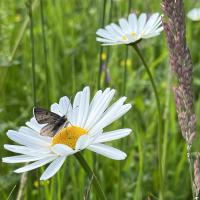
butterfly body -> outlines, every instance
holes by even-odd
[[[40,124],[47,124],[41,129],[40,134],[44,136],[48,136],[52,137],[62,128],[68,125],[69,123],[69,122],[66,115],[62,116],[60,116],[57,114],[53,112],[49,111],[45,109],[36,107],[33,111],[36,121]]]

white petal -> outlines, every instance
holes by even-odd
[[[90,95],[90,91],[89,87],[85,87],[81,95],[80,99],[79,110],[78,114],[77,125],[81,127],[84,127],[84,125],[87,119],[89,108]]]
[[[121,42],[117,42],[113,43],[103,43],[102,46],[107,46],[116,45],[127,44],[129,43]]]
[[[151,15],[146,24],[143,31],[146,33],[147,32],[149,32],[150,28],[151,30],[153,25],[154,25],[157,20],[159,16],[159,13],[155,13]]]
[[[90,143],[90,136],[87,134],[80,136],[77,141],[76,144],[76,145],[75,149],[78,150],[82,150],[86,148]]]
[[[160,33],[163,29],[162,24],[162,20],[160,19],[162,19],[160,15],[157,20],[156,20],[147,30],[145,26],[143,33],[143,36],[155,33],[156,31],[157,33],[159,29]],[[161,27],[162,29],[160,29]]]
[[[23,127],[20,127],[19,131],[18,129],[18,134],[23,133],[23,134],[27,134],[27,135],[39,138],[42,140],[44,140],[46,142],[50,143],[52,139],[51,137],[46,136],[42,136],[38,133],[40,132],[37,132],[32,129],[31,128],[22,126]]]
[[[53,152],[61,156],[67,156],[75,153],[75,151],[73,149],[66,145],[62,144],[57,144],[51,147],[51,148]]]
[[[95,39],[99,42],[110,43],[112,44],[116,42],[114,41],[111,42],[110,40],[98,37]]]
[[[44,125],[39,124],[36,120],[34,116],[32,119],[31,117],[31,120],[27,122],[26,121],[26,125],[38,133],[39,133],[42,127],[44,127]]]
[[[103,116],[89,131],[94,132],[100,129],[102,129],[107,126],[120,117],[126,113],[131,107],[131,105],[129,104],[122,105],[124,102],[126,98],[124,98],[124,97],[120,99],[115,103],[105,112]]]
[[[104,114],[104,116],[108,113],[114,111],[114,110],[118,110],[124,103],[126,101],[127,97],[122,97],[118,100],[108,108]]]
[[[108,25],[104,28],[111,33],[112,33],[114,39],[115,38],[117,39],[115,40],[121,39],[121,38],[123,34],[123,33],[120,29],[120,31],[115,29],[115,27],[114,29],[112,25]]]
[[[57,173],[58,170],[60,169],[64,162],[66,158],[67,157],[64,156],[60,157],[55,160],[49,165],[40,178],[40,180],[46,180],[48,179]]]
[[[39,132],[35,131],[35,130],[28,127],[23,126],[19,128],[18,132],[23,132],[21,133],[27,134],[33,136],[39,136]]]
[[[90,109],[89,113],[88,118],[87,120],[84,128],[86,128],[88,130],[92,128],[97,121],[99,121],[99,120],[106,109],[110,103],[115,93],[115,90],[105,90],[102,95],[101,98],[97,99],[97,100],[94,104],[92,108],[93,109]]]
[[[160,21],[154,28],[150,33],[156,32],[160,32],[163,31],[162,21]]]
[[[14,156],[6,157],[2,158],[2,162],[9,163],[17,163],[26,162],[30,162],[42,159],[42,158],[49,157],[46,155],[34,156],[20,155],[18,156]],[[49,154],[49,156],[52,156],[52,154]]]
[[[24,167],[19,168],[13,172],[20,173],[21,173],[29,171],[40,167],[52,161],[58,157],[56,156],[51,156],[53,157],[48,157],[35,162],[24,166]]]
[[[115,148],[111,147],[107,145],[101,144],[92,144],[94,145],[90,145],[90,146],[86,148],[92,151],[102,155],[109,158],[116,160],[122,160],[126,158],[126,154],[123,152]]]
[[[128,23],[126,19],[122,18],[120,20],[119,18],[119,23],[122,30],[125,34],[129,33],[131,30]]]
[[[25,146],[13,145],[5,144],[4,147],[5,149],[15,153],[23,154],[25,155],[34,156],[43,154],[47,154],[51,153],[51,150],[48,148],[30,148]]]
[[[98,29],[96,33],[97,35],[106,39],[108,39],[112,41],[115,40],[109,32],[104,29]]]
[[[72,118],[70,122],[74,125],[78,124],[77,123],[79,109],[80,99],[82,92],[77,92],[77,93],[74,99],[73,103]]]
[[[111,118],[106,122],[104,122],[106,123],[99,126],[102,127],[100,126],[105,127],[109,125],[113,122],[118,119],[131,109],[132,105],[131,107],[131,104],[126,104],[122,106],[120,110],[119,108],[119,111]],[[103,128],[99,128],[97,129],[101,129]]]
[[[155,32],[151,34],[148,34],[142,37],[144,39],[146,39],[154,37],[159,35],[161,33],[159,32]]]
[[[29,136],[29,135],[21,133],[19,135],[19,133],[15,131],[9,130],[7,133],[7,135],[9,138],[17,143],[30,147],[37,148],[38,146],[41,147],[47,147],[51,144],[50,143],[43,140],[38,137]]]
[[[133,13],[128,16],[128,21],[131,28],[134,33],[135,33],[139,32],[137,31],[138,29],[137,25],[138,26],[137,18],[135,14]]]
[[[55,103],[51,105],[51,111],[61,116],[62,116],[62,114],[60,110],[59,105],[56,103]]]
[[[122,37],[124,34],[123,30],[117,25],[113,23],[110,24],[110,25],[115,32],[119,34],[118,35]]]
[[[138,21],[138,34],[141,34],[143,32],[147,17],[148,16],[144,13],[143,13],[139,16]]]
[[[132,130],[130,129],[118,129],[118,130],[107,132],[104,133],[98,136],[93,143],[95,144],[97,143],[108,142],[110,141],[119,139],[125,137],[130,134]]]
[[[62,115],[66,115],[71,112],[72,108],[70,101],[68,97],[64,96],[65,97],[60,98],[59,105],[59,109]]]
[[[105,27],[105,31],[106,29],[112,37],[114,39],[111,41],[112,40],[108,41],[111,42],[116,41],[114,42],[119,41],[121,40],[121,36],[117,31],[113,29],[111,25],[108,25]]]
[[[90,113],[92,109],[93,111],[93,107],[96,106],[96,102],[98,102],[99,98],[102,98],[102,91],[100,90],[98,91],[97,91],[95,95],[91,101],[89,109]]]

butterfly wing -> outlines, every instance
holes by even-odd
[[[40,132],[40,135],[45,136],[47,136],[52,137],[56,134],[57,130],[55,130],[55,125],[53,124],[48,124],[42,128]]]
[[[66,116],[62,116],[62,117],[58,115],[57,114],[52,112],[45,109],[36,107],[33,111],[34,113],[35,118],[39,124],[46,124],[42,129],[41,128],[40,135],[52,137],[64,126],[69,123],[68,122]]]
[[[40,132],[40,135],[45,136],[53,137],[58,131],[59,133],[60,128],[61,129],[68,124],[68,121],[65,122],[63,121],[55,124],[54,123],[52,124],[48,124],[43,127]]]
[[[43,124],[47,123],[52,124],[58,121],[61,117],[55,113],[52,112],[42,108],[37,107],[33,109],[33,111],[35,118],[39,124]]]

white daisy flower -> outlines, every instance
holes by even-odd
[[[102,28],[98,29],[96,33],[96,34],[101,37],[97,37],[96,40],[100,42],[104,45],[109,45],[128,44],[133,43],[141,39],[145,39],[149,38],[154,37],[160,34],[160,33],[163,29],[162,25],[161,16],[158,12],[153,14],[148,18],[147,19],[147,14],[143,13],[137,18],[136,14],[132,13],[128,15],[128,20],[124,18],[119,19],[119,25],[112,23],[108,25],[103,29]]]
[[[123,152],[113,147],[107,145],[102,143],[122,138],[130,134],[131,130],[127,128],[115,130],[113,131],[103,132],[103,129],[122,116],[131,108],[131,104],[124,104],[126,97],[122,97],[110,106],[109,105],[115,93],[115,90],[108,88],[103,91],[99,90],[90,102],[90,91],[89,87],[85,87],[83,90],[78,92],[75,97],[72,106],[69,99],[65,96],[60,99],[59,103],[54,103],[51,107],[51,111],[61,116],[66,115],[70,123],[59,131],[54,137],[41,136],[40,131],[44,125],[39,124],[34,117],[25,124],[28,126],[23,126],[17,131],[10,130],[6,133],[8,137],[19,145],[4,144],[4,148],[12,152],[20,154],[20,155],[3,158],[3,162],[10,163],[18,163],[33,162],[14,171],[20,173],[32,170],[40,167],[48,163],[51,163],[44,172],[40,178],[41,180],[45,180],[53,176],[61,167],[68,156],[76,153],[82,150],[87,149],[112,159],[117,160],[122,160],[126,158],[126,154]]]
[[[187,17],[194,21],[200,21],[200,8],[195,8],[191,10],[190,10],[187,15]]]

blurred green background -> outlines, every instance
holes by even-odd
[[[114,161],[97,155],[99,165],[97,174],[107,198],[117,200],[128,199],[158,199],[160,188],[159,184],[158,157],[162,158],[164,178],[162,182],[164,199],[182,200],[191,199],[191,191],[186,153],[186,146],[177,123],[177,118],[171,86],[177,82],[171,75],[168,58],[168,52],[164,33],[155,38],[143,41],[139,45],[155,79],[162,105],[164,124],[164,130],[162,134],[162,151],[158,156],[157,147],[157,112],[154,94],[144,67],[136,54],[131,48],[127,50],[124,45],[101,48],[96,41],[95,31],[102,26],[103,13],[105,12],[104,24],[115,22],[121,17],[127,17],[129,8],[132,12],[140,13],[144,12],[149,13],[160,12],[161,1],[155,0],[83,0],[43,0],[44,23],[41,23],[41,7],[40,0],[31,1],[34,3],[33,16],[35,64],[36,98],[37,105],[47,108],[65,94],[72,98],[76,92],[88,84],[94,94],[98,86],[98,77],[100,62],[102,71],[100,88],[111,87],[117,90],[116,99],[125,94],[133,107],[124,118],[112,124],[108,129],[119,128],[123,126],[132,128],[132,134],[118,142],[112,142],[113,146],[120,148],[129,155],[125,161]],[[5,134],[8,129],[17,129],[32,117],[32,109],[34,104],[33,91],[33,75],[31,66],[32,60],[33,45],[30,38],[30,27],[28,13],[28,2],[21,0],[16,1],[10,0],[1,0],[0,5],[0,117],[0,144],[1,157],[15,154],[3,150],[3,144],[12,143]],[[69,199],[75,200],[84,199],[90,181],[72,155],[65,163],[60,172],[49,181],[38,182],[43,169],[34,170],[28,173],[28,180],[26,186],[24,199]],[[200,85],[200,22],[192,22],[186,18],[188,44],[190,48],[194,65],[194,76],[195,108],[197,116],[197,134],[200,130],[199,122],[200,110],[200,95],[199,91]],[[12,171],[23,164],[10,164],[0,163],[0,189],[1,199],[16,199],[20,182],[20,176]],[[186,12],[195,6],[200,6],[199,1],[185,1]],[[84,156],[92,168],[93,154],[86,150]],[[200,143],[198,134],[194,143],[193,150],[198,152]],[[97,199],[92,189],[89,199]],[[126,83],[124,82],[124,71],[126,67],[127,71]],[[44,46],[45,40],[47,49],[45,55]],[[44,27],[45,33],[45,39],[42,31]],[[126,84],[126,90],[124,90],[124,84]]]

